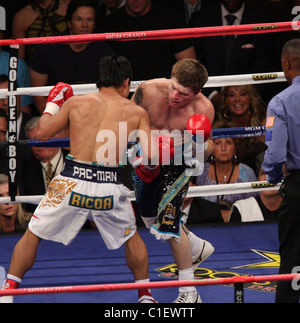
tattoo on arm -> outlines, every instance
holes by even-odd
[[[139,87],[136,92],[135,94],[134,101],[137,105],[140,105],[142,103],[144,95],[143,94],[143,88],[141,87]]]

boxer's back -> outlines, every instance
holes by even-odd
[[[104,88],[98,93],[89,94],[84,96],[70,98],[72,99],[67,103],[72,104],[69,115],[70,125],[70,135],[71,149],[70,153],[78,160],[95,161],[113,166],[119,164],[127,147],[129,133],[136,130],[140,127],[141,118],[144,116],[144,110],[128,99],[124,98],[108,88]]]

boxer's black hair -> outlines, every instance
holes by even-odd
[[[132,69],[131,64],[124,56],[118,55],[111,55],[113,56],[108,56],[101,59],[99,63],[98,78],[96,83],[98,90],[102,87],[111,87],[120,88],[123,84],[125,80],[129,79],[130,82],[133,77]]]

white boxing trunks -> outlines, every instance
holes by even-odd
[[[29,224],[29,230],[41,239],[55,241],[67,245],[72,242],[88,219],[93,220],[103,239],[108,249],[117,249],[136,233],[136,219],[129,199],[132,192],[121,183],[121,178],[122,168],[102,167],[95,163],[85,163],[73,160],[71,156],[66,157],[64,170],[51,181],[47,192],[37,208]]]

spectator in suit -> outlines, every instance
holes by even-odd
[[[103,32],[104,28],[104,23],[105,17],[124,6],[126,4],[126,0],[102,0],[102,5],[99,7],[97,15],[97,26],[96,31],[99,32]]]
[[[162,2],[178,11],[186,21],[187,24],[191,23],[190,22],[191,17],[193,13],[199,11],[208,7],[209,6],[213,5],[217,0],[154,0],[157,1]]]
[[[198,58],[207,69],[210,76],[230,75],[241,74],[256,73],[272,71],[272,53],[273,47],[268,34],[255,34],[248,35],[205,37],[195,38],[195,45]],[[244,0],[219,0],[217,4],[206,9],[194,13],[191,19],[191,27],[198,27],[220,26],[246,24],[260,23],[264,22],[264,18],[261,18],[258,14],[251,10],[245,5]],[[221,99],[219,89],[210,90],[205,93],[212,101],[216,107],[219,107]],[[268,94],[264,93],[264,100],[268,102],[265,98]],[[262,88],[261,91],[266,90]]]
[[[46,193],[47,186],[54,177],[59,174],[63,168],[64,158],[67,153],[60,148],[31,147],[33,153],[32,158],[28,161],[23,163],[22,168],[21,181],[20,190],[22,195],[42,195]],[[37,127],[38,122],[40,117],[34,117],[26,124],[25,129],[28,140],[36,139]],[[29,210],[34,211],[35,207],[26,205],[26,209]]]
[[[177,39],[173,40],[153,40],[121,42],[109,42],[116,52],[126,57],[132,64],[134,79],[140,81],[163,77],[169,78],[172,67],[176,61],[185,58],[195,58],[195,51],[191,40],[185,39]],[[132,0],[127,0],[125,6],[106,17],[105,24],[105,32],[128,32],[132,31],[170,29],[182,28],[187,26],[184,20],[177,11],[158,2],[154,2],[151,0],[142,0],[138,1]]]

